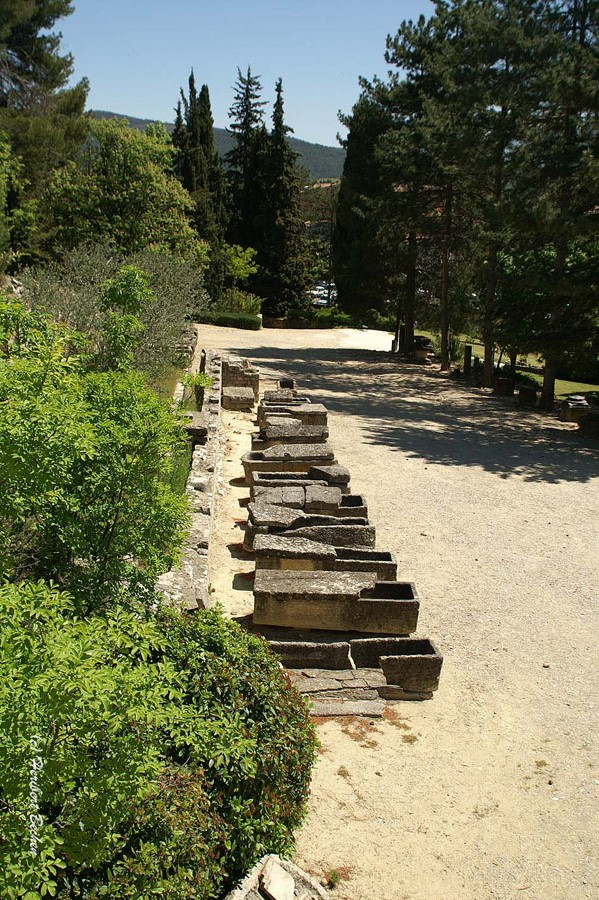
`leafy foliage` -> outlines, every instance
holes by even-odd
[[[2,537],[2,568],[14,580],[33,577],[52,579],[72,592],[81,610],[113,603],[122,590],[147,605],[152,600],[155,576],[172,565],[186,520],[186,502],[169,487],[173,455],[183,436],[171,412],[135,372],[86,373],[80,358],[72,355],[72,335],[33,314],[28,314],[17,302],[3,304],[0,340],[4,358],[0,360],[0,478],[12,487],[0,497],[0,533]]]
[[[187,218],[190,207],[189,195],[171,173],[173,149],[169,139],[159,134],[141,134],[116,121],[96,121],[91,126],[89,138],[78,164],[73,161],[55,172],[48,189],[46,210],[55,245],[68,249],[86,242],[112,243],[123,250],[133,252],[152,246],[184,255],[193,253],[197,240]]]
[[[133,265],[151,277],[148,284],[153,294],[139,311],[139,318],[143,326],[133,349],[133,360],[135,366],[153,377],[175,358],[176,349],[188,318],[197,317],[209,302],[204,287],[201,262],[194,258],[185,259],[163,251],[147,249],[126,255],[107,245],[83,245],[65,254],[59,262],[25,271],[21,276],[26,292],[27,301],[36,309],[44,310],[76,331],[85,331],[90,337],[91,344],[98,347],[107,314],[102,310],[99,298],[100,285],[108,279],[114,278],[122,265]]]
[[[122,844],[121,831],[131,817],[131,805],[148,799],[161,768],[158,733],[167,720],[169,705],[178,696],[173,666],[164,659],[159,668],[148,660],[165,643],[155,626],[117,608],[106,618],[73,619],[74,605],[69,596],[41,583],[0,586],[0,893],[5,898],[54,896],[79,873],[92,872],[112,857]]]
[[[171,611],[150,622],[117,608],[104,617],[76,618],[70,597],[41,583],[0,587],[0,860],[0,890],[4,898],[33,895],[135,898],[155,893],[174,898],[216,898],[265,852],[290,852],[293,830],[301,821],[316,744],[304,703],[286,681],[263,641],[251,636],[213,610],[188,619]]]
[[[262,326],[262,321],[257,315],[240,311],[231,311],[209,310],[201,314],[199,321],[208,324],[219,325],[225,327],[235,327],[250,330],[259,330]]]
[[[171,658],[181,680],[186,713],[170,734],[171,756],[180,762],[201,767],[212,802],[212,812],[222,824],[222,842],[219,852],[229,883],[234,882],[265,852],[288,853],[292,845],[293,831],[302,821],[316,744],[306,705],[282,674],[277,660],[269,651],[264,641],[247,633],[213,609],[186,619],[179,616],[167,616],[163,622],[171,644]]]

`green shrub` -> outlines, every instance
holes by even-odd
[[[314,327],[322,328],[331,327],[352,327],[354,323],[353,317],[337,308],[322,308],[316,310],[314,321]]]
[[[391,332],[395,332],[396,323],[394,317],[390,315],[383,315],[377,310],[373,308],[367,310],[362,317],[363,322],[373,329]]]
[[[251,635],[213,609],[195,614],[189,618],[176,615],[165,615],[164,626],[170,645],[169,658],[178,673],[187,711],[170,735],[170,757],[182,764],[200,767],[203,771],[207,791],[211,799],[211,811],[222,834],[218,855],[231,885],[265,852],[288,853],[293,845],[293,832],[303,819],[316,743],[306,704],[281,671],[277,660],[262,639]]]
[[[71,590],[83,610],[116,600],[120,591],[137,596],[144,605],[152,602],[155,578],[174,562],[187,520],[187,500],[171,488],[173,462],[185,436],[168,403],[162,402],[136,372],[85,373],[78,358],[70,354],[70,335],[24,309],[18,301],[0,304],[0,463],[0,482],[12,488],[0,493],[0,573],[14,580],[43,577]]]
[[[202,323],[211,324],[226,327],[233,327],[251,330],[259,330],[262,326],[262,321],[258,316],[242,312],[228,311],[210,311],[201,313],[198,320]]]
[[[253,294],[237,288],[231,288],[224,291],[217,305],[214,309],[220,312],[242,312],[254,315],[260,315],[263,299]]]
[[[131,810],[151,794],[162,768],[159,737],[167,713],[178,695],[174,666],[165,658],[159,668],[147,658],[162,651],[164,638],[156,627],[118,609],[105,618],[74,619],[74,605],[69,596],[41,583],[0,586],[0,830],[0,897],[82,896],[62,891],[78,874],[98,871],[122,846],[121,833],[133,824]]]
[[[92,349],[99,344],[108,313],[102,309],[100,284],[114,278],[122,265],[135,266],[147,275],[153,295],[138,313],[144,329],[138,336],[133,355],[134,366],[153,376],[174,360],[178,343],[187,320],[196,318],[208,304],[208,296],[204,288],[202,268],[195,259],[182,259],[164,251],[144,250],[127,255],[107,245],[83,245],[65,254],[59,262],[27,270],[20,276],[25,287],[27,302],[35,309],[46,312],[72,329],[88,334]]]
[[[168,610],[149,622],[118,609],[103,617],[73,618],[74,606],[69,596],[41,584],[0,587],[0,824],[0,897],[10,899],[24,896],[95,897],[129,900],[157,895],[179,900],[215,900],[265,852],[289,853],[293,832],[303,817],[316,744],[305,703],[287,681],[266,644],[213,610],[186,617]]]

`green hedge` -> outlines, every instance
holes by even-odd
[[[352,316],[347,313],[343,312],[337,308],[323,308],[316,311],[313,327],[323,328],[330,327],[354,327],[355,323]]]
[[[0,898],[52,896],[59,900],[76,897],[134,900],[156,896],[178,900],[217,900],[265,853],[290,854],[294,831],[303,819],[316,742],[306,703],[291,685],[264,641],[247,633],[215,609],[186,616],[167,610],[148,620],[117,607],[104,616],[73,617],[76,608],[68,595],[40,582],[27,585],[0,585],[0,798]]]
[[[262,321],[259,316],[239,311],[210,311],[208,312],[202,312],[198,319],[201,323],[217,325],[225,327],[233,327],[251,330],[259,330],[262,326]]]

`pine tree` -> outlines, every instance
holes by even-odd
[[[234,100],[229,112],[231,119],[230,130],[235,138],[235,145],[226,158],[230,200],[229,242],[246,247],[252,246],[256,248],[256,240],[263,231],[268,213],[268,202],[265,180],[268,151],[268,135],[264,124],[263,109],[266,103],[260,99],[262,90],[259,78],[253,75],[249,66],[244,76],[239,68],[235,87]]]
[[[73,70],[73,57],[69,54],[59,55],[61,34],[53,34],[50,30],[58,19],[73,14],[73,4],[68,0],[38,0],[34,3],[23,0],[14,0],[8,3],[3,3],[0,9],[0,108],[29,109],[34,105],[43,103],[47,96],[65,87]]]
[[[187,96],[181,89],[172,138],[176,151],[175,172],[191,196],[193,203],[193,225],[199,236],[210,244],[210,263],[205,276],[206,286],[213,299],[218,299],[222,291],[224,279],[223,241],[226,224],[226,215],[224,201],[224,176],[218,155],[214,147],[213,121],[208,86],[203,84],[198,95],[193,69],[189,78]]]
[[[354,106],[350,116],[340,118],[349,131],[344,143],[346,155],[339,191],[332,245],[334,278],[337,287],[339,305],[347,312],[356,315],[365,314],[370,308],[381,312],[392,295],[386,265],[388,258],[378,234],[378,214],[372,203],[381,195],[381,174],[376,155],[379,138],[389,130],[390,119],[382,104],[377,102],[365,91]]]
[[[11,233],[11,249],[19,254],[21,262],[35,260],[41,243],[35,212],[54,170],[77,157],[89,128],[89,122],[83,115],[89,84],[85,78],[73,87],[66,87],[74,69],[72,55],[60,53],[60,34],[51,32],[57,19],[73,13],[73,4],[67,0],[11,0],[0,4],[0,130],[8,134],[13,158],[21,160],[20,192],[10,192],[7,203],[8,211],[16,224]],[[26,229],[16,226],[27,221]]]
[[[597,88],[599,81],[599,59],[597,40],[598,0],[561,0],[543,3],[541,25],[543,29],[544,64],[538,68],[534,84],[538,103],[531,111],[526,138],[518,148],[519,176],[516,186],[524,214],[518,218],[522,249],[550,250],[554,263],[550,277],[544,274],[537,293],[543,301],[543,327],[538,336],[537,347],[546,359],[541,403],[546,410],[553,408],[556,371],[562,356],[582,338],[577,326],[586,321],[588,335],[596,334],[599,304],[592,289],[584,290],[573,276],[570,260],[580,253],[596,258],[596,208],[599,191],[598,137],[599,99]]]

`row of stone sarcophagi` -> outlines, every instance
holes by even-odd
[[[266,391],[258,407],[257,428],[250,451],[241,459],[250,493],[244,548],[255,556],[254,623],[266,636],[287,669],[348,670],[341,680],[345,684],[354,669],[362,683],[366,672],[371,672],[367,692],[389,699],[426,699],[437,689],[443,659],[430,639],[409,637],[417,628],[419,602],[414,583],[397,580],[397,561],[393,553],[376,549],[375,527],[369,522],[367,502],[362,495],[350,493],[350,471],[339,463],[327,441],[329,436],[326,407],[301,394],[287,378],[278,391]]]

